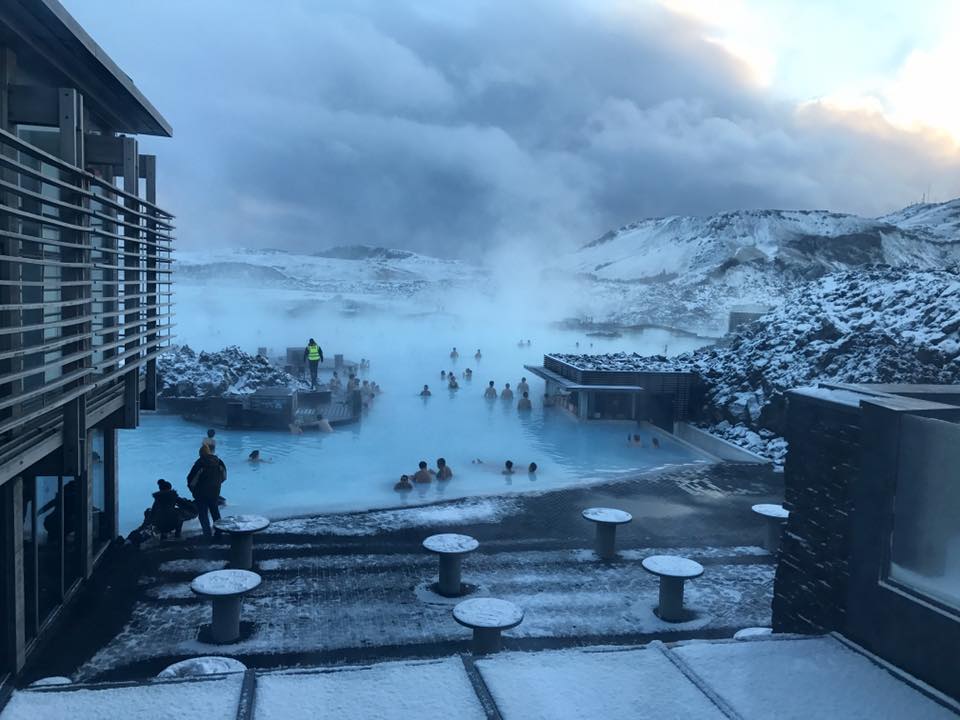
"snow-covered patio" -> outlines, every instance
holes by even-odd
[[[936,720],[956,717],[957,705],[871,659],[837,637],[768,636],[746,640],[694,641],[666,644],[656,641],[645,646],[593,647],[533,652],[508,652],[476,659],[466,655],[343,667],[265,671],[109,686],[64,686],[16,692],[1,715],[0,720],[127,718],[149,717],[159,720],[292,720],[321,717],[381,720],[442,716],[463,719],[516,718],[554,720],[613,717],[666,720],[738,718],[744,720],[805,720],[809,718],[855,720]]]

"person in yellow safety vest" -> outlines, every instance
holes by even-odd
[[[312,389],[316,389],[317,385],[318,364],[323,361],[323,354],[322,350],[313,338],[310,338],[304,352],[304,359],[309,362],[311,382]]]

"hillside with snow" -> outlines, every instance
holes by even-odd
[[[960,262],[960,198],[946,203],[915,205],[877,219],[829,212],[765,210],[727,212],[708,217],[675,217],[646,219],[610,232],[554,262],[551,272],[581,278],[584,290],[581,317],[624,324],[666,324],[691,329],[724,329],[728,309],[740,303],[777,305],[792,287],[830,272],[876,265],[933,269]]]
[[[298,297],[335,306],[345,313],[382,309],[416,312],[434,309],[442,304],[441,294],[453,288],[475,286],[484,282],[486,275],[480,268],[455,260],[449,260],[398,250],[358,245],[334,248],[311,254],[307,254],[271,249],[229,249],[209,251],[181,251],[177,253],[174,279],[178,287],[249,288],[287,292],[279,294],[292,298]]]

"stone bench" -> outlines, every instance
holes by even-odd
[[[229,535],[231,544],[230,549],[229,564],[231,568],[236,569],[248,570],[252,568],[253,560],[253,534],[266,529],[270,523],[268,519],[257,515],[233,515],[223,517],[213,523],[216,529]]]
[[[202,656],[184,660],[170,665],[160,672],[156,677],[163,679],[204,676],[209,675],[243,672],[247,669],[245,665],[234,658],[217,656]]]
[[[453,616],[456,622],[473,630],[472,649],[473,654],[486,654],[499,651],[502,643],[501,632],[521,624],[524,616],[523,610],[514,603],[504,600],[492,598],[474,598],[458,603],[453,610]]]
[[[789,515],[789,511],[785,510],[782,505],[768,504],[757,504],[752,506],[752,511],[764,518],[766,525],[766,532],[764,548],[772,554],[776,554],[779,549],[783,528]]]
[[[243,596],[261,584],[261,577],[257,574],[246,570],[234,569],[226,569],[209,572],[199,576],[192,581],[191,590],[197,595],[212,599],[212,620],[210,628],[210,637],[213,643],[226,644],[234,642],[239,638],[241,606]]]
[[[657,555],[645,558],[642,562],[643,568],[652,574],[659,576],[659,596],[658,615],[661,620],[668,622],[681,622],[687,619],[683,609],[683,602],[684,584],[686,580],[696,578],[703,574],[704,569],[699,563],[683,557],[666,555]]]
[[[596,524],[595,550],[600,559],[607,561],[612,560],[615,556],[615,542],[617,526],[628,523],[632,521],[632,515],[622,510],[610,508],[599,508],[595,507],[582,510],[582,517]]]
[[[461,561],[464,556],[476,550],[479,546],[479,542],[471,536],[449,533],[428,536],[422,543],[424,548],[438,555],[439,559],[439,575],[437,587],[438,594],[448,597],[458,597],[464,593],[461,581]]]

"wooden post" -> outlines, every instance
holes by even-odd
[[[156,220],[147,220],[145,237],[149,243],[146,247],[146,275],[147,333],[146,337],[148,354],[155,352],[157,348],[154,344],[157,338],[157,319],[160,296],[158,292],[157,274],[158,240]],[[143,396],[143,408],[150,410],[157,410],[157,371],[156,358],[152,358],[147,361],[145,376],[145,390]],[[141,168],[145,181],[145,194],[147,202],[156,204],[156,155],[141,155]],[[155,211],[149,210],[150,214],[155,217]]]

